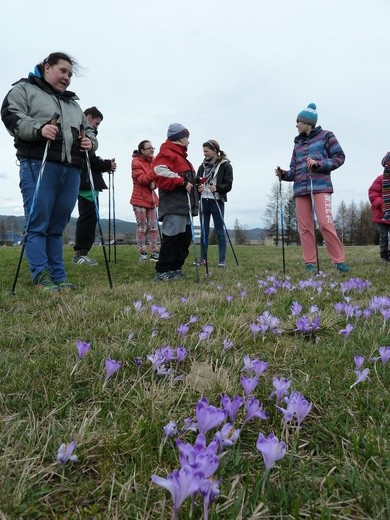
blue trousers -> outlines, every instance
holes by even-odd
[[[210,223],[210,217],[213,218],[214,227],[218,240],[219,258],[219,262],[225,262],[226,256],[226,249],[227,245],[223,221],[220,214],[224,215],[224,202],[220,200],[216,201],[215,199],[201,198],[202,209],[201,218],[202,219],[201,226],[201,253],[202,259],[206,259],[208,246]]]
[[[81,170],[71,166],[53,162],[46,162],[33,211],[31,216],[25,250],[25,255],[32,275],[33,281],[44,269],[48,269],[54,282],[62,282],[66,280],[66,275],[63,257],[63,244],[62,235],[76,203],[80,184],[80,178]],[[20,159],[20,187],[23,199],[24,211],[27,222],[33,200],[42,161],[34,159]]]

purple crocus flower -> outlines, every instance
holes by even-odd
[[[261,452],[263,457],[267,473],[274,466],[275,462],[281,459],[285,456],[287,450],[285,442],[281,441],[272,433],[266,437],[260,432],[256,446],[257,450]]]
[[[360,369],[363,364],[365,360],[365,357],[363,356],[355,355],[354,357],[355,367],[358,371]]]
[[[204,434],[211,429],[218,426],[226,419],[227,413],[226,411],[220,408],[216,408],[216,407],[208,404],[208,399],[204,397],[198,401],[196,408],[196,417],[198,425],[199,432]]]
[[[390,346],[380,346],[379,349],[380,358],[383,364],[385,365],[390,358]]]
[[[204,504],[203,519],[206,520],[209,518],[208,513],[210,503],[214,501],[219,496],[220,492],[220,481],[211,478],[209,479],[205,479],[201,482],[199,490],[204,497]]]
[[[276,402],[279,402],[283,395],[287,394],[287,391],[291,385],[292,381],[282,377],[280,379],[277,377],[273,377],[273,385],[275,389],[270,395],[269,398],[273,397],[275,394],[276,398]]]
[[[237,395],[234,396],[232,400],[228,395],[221,395],[220,399],[220,403],[225,411],[226,409],[227,415],[232,422],[236,421],[235,420],[236,415],[239,409],[243,404],[244,402],[244,398]]]
[[[133,303],[135,310],[137,313],[143,310],[145,308],[142,306],[142,302],[138,300]]]
[[[247,400],[246,405],[246,414],[245,421],[247,422],[253,418],[257,418],[265,420],[268,419],[268,414],[263,409],[263,404],[253,397],[251,397]]]
[[[253,371],[256,376],[256,377],[260,377],[263,373],[268,367],[269,365],[268,363],[263,361],[256,358],[257,359],[250,360],[249,356],[246,356],[247,360],[247,362],[246,362],[244,357],[244,369],[246,368],[248,372],[251,375]],[[249,357],[249,361],[248,363],[248,359]]]
[[[310,412],[312,408],[312,403],[310,403],[305,399],[303,395],[298,392],[294,391],[290,395],[289,397],[285,397],[284,400],[287,405],[286,409],[276,406],[284,415],[284,420],[286,423],[291,421],[295,416],[297,420],[297,427],[300,428],[302,422]]]
[[[365,381],[366,379],[370,380],[369,375],[368,377],[369,372],[369,368],[365,368],[362,372],[358,369],[354,371],[357,376],[357,380],[350,386],[350,390],[351,389],[358,384]]]
[[[261,326],[255,323],[251,323],[249,326],[251,331],[252,332],[254,337],[261,331]]]
[[[176,359],[178,363],[183,362],[186,358],[188,354],[188,350],[183,346],[179,346],[176,351]]]
[[[72,441],[68,444],[64,444],[66,443],[61,444],[57,452],[56,458],[59,463],[64,466],[69,460],[73,462],[77,461],[78,457],[75,455],[73,455],[73,451],[74,451],[76,447],[76,441]]]
[[[177,332],[179,335],[179,336],[183,338],[188,333],[189,329],[189,324],[186,324],[182,323],[177,330]]]
[[[354,328],[352,324],[348,323],[345,328],[338,331],[340,335],[342,335],[346,337],[348,337],[353,330]]]
[[[112,375],[117,371],[119,370],[123,363],[109,358],[108,357],[105,361],[106,378],[105,381],[106,383]]]
[[[210,324],[209,325],[205,325],[202,330],[200,334],[199,332],[199,340],[202,341],[208,339],[214,329],[214,326]]]
[[[78,357],[80,361],[86,354],[89,350],[91,346],[90,344],[79,339],[77,341],[77,345]]]
[[[291,306],[291,312],[292,316],[298,317],[301,314],[302,310],[302,305],[300,304],[296,301],[294,301]]]
[[[220,431],[216,432],[215,436],[220,443],[221,447],[225,447],[232,446],[236,442],[239,437],[240,433],[240,429],[235,429],[233,424],[227,422]]]
[[[174,421],[170,421],[163,427],[164,435],[165,433],[164,441],[164,445],[167,440],[169,436],[170,437],[174,436],[178,434],[177,425],[178,424]]]
[[[230,348],[234,346],[234,342],[231,341],[226,338],[225,338],[223,342],[223,351],[229,350]]]
[[[259,383],[259,379],[256,377],[249,377],[245,378],[244,376],[241,376],[240,381],[245,393],[247,396],[251,394]]]
[[[242,290],[240,293],[240,296],[242,299],[245,298],[247,293],[246,294],[246,290]]]
[[[173,516],[173,520],[178,519],[178,512],[181,505],[187,498],[195,493],[199,490],[200,484],[203,479],[203,475],[193,468],[185,464],[180,470],[175,470],[165,478],[163,478],[157,475],[152,475],[152,481],[168,490],[171,493],[174,507]]]

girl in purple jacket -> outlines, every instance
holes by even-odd
[[[290,181],[294,183],[293,187],[296,207],[296,211],[303,258],[308,272],[313,272],[317,261],[316,252],[315,232],[313,221],[311,194],[313,195],[316,218],[325,243],[328,254],[332,262],[341,273],[351,270],[345,263],[344,251],[334,226],[331,207],[331,196],[333,189],[330,174],[344,163],[345,156],[341,147],[333,133],[316,125],[317,121],[316,105],[312,103],[298,114],[296,127],[299,133],[295,139],[293,152],[289,170],[283,170],[278,165],[274,172],[280,180]]]

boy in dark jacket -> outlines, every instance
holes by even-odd
[[[78,197],[78,204],[79,216],[77,220],[74,253],[72,262],[81,265],[98,265],[97,261],[88,257],[88,254],[94,242],[97,219],[94,197],[86,164],[85,163],[81,175],[80,187]],[[108,159],[104,160],[94,154],[89,155],[96,200],[98,202],[98,192],[108,188],[102,176],[103,171],[113,173],[116,169],[116,164],[114,159]],[[97,130],[103,119],[103,115],[95,106],[85,110],[84,113],[87,118],[89,124],[95,131],[96,136]]]

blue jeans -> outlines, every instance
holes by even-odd
[[[25,250],[26,258],[32,275],[33,281],[44,269],[48,269],[54,282],[62,282],[66,280],[66,275],[63,257],[63,244],[62,235],[76,203],[80,184],[80,169],[60,163],[46,162],[33,211],[31,216]],[[22,195],[26,222],[29,216],[42,161],[34,159],[22,159],[20,161],[20,187]]]
[[[223,220],[224,210],[224,202],[220,200],[216,201],[215,199],[202,198],[201,201],[201,255],[202,259],[206,259],[208,246],[210,222],[210,218],[212,215],[215,231],[217,236],[219,253],[219,262],[225,262],[226,256],[226,248],[227,246]]]

